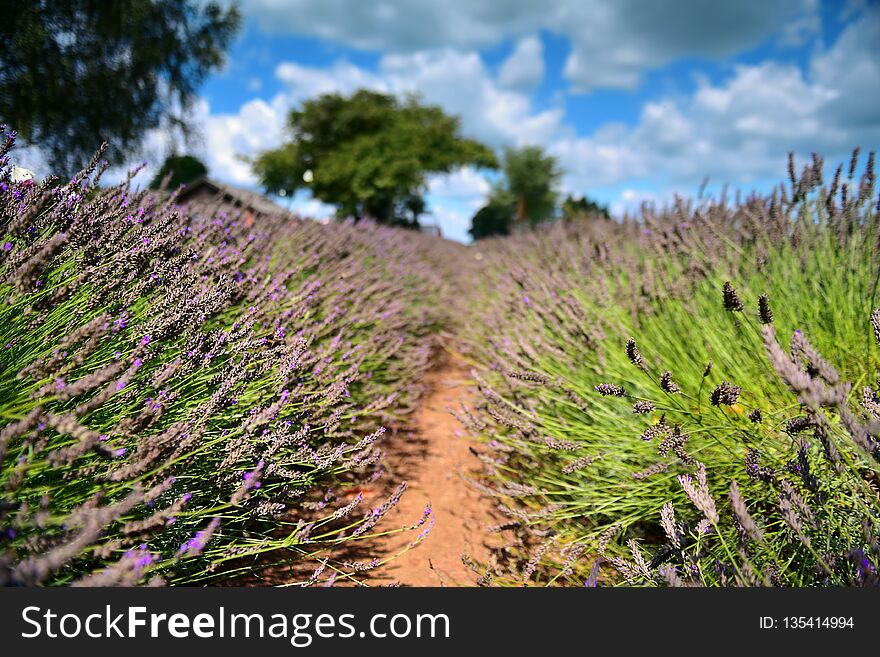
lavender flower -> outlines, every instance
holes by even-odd
[[[759,313],[761,324],[772,324],[773,320],[773,314],[769,302],[769,298],[767,294],[761,294],[758,299],[759,305]]]
[[[644,370],[645,368],[642,356],[635,342],[634,338],[630,337],[626,344],[626,353],[630,361],[640,369]]]
[[[715,406],[727,405],[729,406],[735,404],[742,390],[741,387],[732,384],[726,381],[722,381],[713,391],[710,395],[710,403]]]
[[[607,383],[601,383],[593,388],[603,396],[610,396],[621,397],[626,394],[623,387],[615,384]]]
[[[740,312],[744,310],[744,306],[738,295],[736,290],[728,280],[723,286],[723,305],[725,310],[732,312]]]
[[[729,494],[733,511],[738,522],[747,535],[757,542],[763,541],[763,533],[757,525],[748,511],[741,495],[736,481],[732,481]]]
[[[690,500],[703,514],[708,521],[716,526],[719,521],[719,517],[715,503],[709,491],[705,464],[698,463],[696,475],[696,484],[691,476],[687,474],[679,475],[678,478],[679,483],[687,496]]]
[[[671,371],[666,371],[661,374],[659,383],[662,390],[670,394],[681,394],[681,388],[673,380]]]

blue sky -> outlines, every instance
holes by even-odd
[[[257,186],[244,159],[283,140],[286,113],[303,100],[330,91],[349,93],[362,86],[396,94],[414,91],[462,118],[463,132],[500,150],[505,145],[539,144],[558,157],[566,173],[561,191],[597,197],[619,212],[636,207],[643,200],[666,201],[675,193],[693,193],[707,175],[711,185],[764,189],[785,177],[787,152],[806,158],[814,150],[835,161],[846,158],[853,146],[874,150],[880,142],[880,10],[876,1],[744,0],[732,3],[691,0],[664,3],[633,0],[445,0],[245,0],[240,3],[246,26],[230,51],[226,68],[206,81],[194,117],[203,137],[193,150],[205,159],[214,176],[233,184]],[[470,217],[481,204],[488,187],[484,172],[466,169],[429,180],[428,198],[433,217],[448,238],[465,240]],[[300,193],[291,205],[303,214],[325,218],[332,210]],[[154,134],[154,160],[167,142]]]

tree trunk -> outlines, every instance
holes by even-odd
[[[515,222],[519,227],[523,227],[526,222],[526,199],[523,195],[517,198],[517,204]]]

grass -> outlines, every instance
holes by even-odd
[[[68,185],[12,183],[3,167],[0,273],[0,412],[4,425],[0,446],[1,577],[6,583],[54,585],[200,583],[256,574],[263,568],[284,564],[306,575],[290,583],[308,583],[328,573],[358,581],[358,571],[338,560],[340,545],[401,528],[377,528],[395,499],[368,510],[345,491],[382,474],[379,464],[385,424],[402,419],[413,406],[430,347],[427,339],[439,320],[431,273],[409,247],[418,236],[372,227],[330,227],[266,216],[258,228],[247,231],[236,217],[177,207],[175,200],[133,190],[127,185],[100,190],[96,161]]]
[[[613,579],[633,583],[764,584],[772,581],[788,585],[851,584],[877,579],[878,458],[874,407],[859,402],[877,395],[878,350],[870,322],[877,286],[876,216],[870,197],[828,210],[828,190],[820,189],[785,205],[774,199],[752,199],[737,208],[718,203],[669,211],[635,226],[593,226],[590,231],[558,225],[540,235],[498,241],[483,250],[490,267],[479,303],[487,312],[469,325],[471,352],[483,365],[483,396],[475,432],[494,444],[498,464],[486,474],[516,524],[496,574],[496,583],[587,581],[595,559],[570,559],[574,545],[578,554],[604,555]],[[776,335],[785,340],[797,332],[789,362],[830,391],[820,403],[792,384],[772,365],[757,303],[760,295],[768,295]],[[759,521],[762,542],[749,539],[728,500],[732,480]],[[700,463],[706,467],[706,497],[721,515],[707,514],[684,488]],[[801,349],[804,337],[852,387],[838,389],[814,371],[818,355]],[[726,381],[742,389],[735,401],[712,404],[712,392]],[[679,518],[664,529],[660,514],[668,503]],[[729,282],[743,307],[725,301],[724,284]],[[630,337],[640,353],[635,364],[627,352]],[[542,569],[523,566],[540,551]],[[750,453],[766,476],[746,466]],[[660,384],[665,371],[679,390]]]

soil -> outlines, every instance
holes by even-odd
[[[469,482],[480,470],[481,464],[470,448],[475,446],[468,438],[451,411],[468,402],[471,392],[468,367],[460,357],[447,351],[441,351],[423,382],[426,388],[419,407],[413,416],[409,435],[399,435],[391,440],[386,460],[390,480],[407,482],[407,490],[397,507],[390,512],[382,524],[387,527],[411,525],[422,516],[426,504],[430,501],[434,514],[434,527],[423,542],[372,573],[365,582],[373,586],[397,582],[402,586],[475,586],[478,575],[463,564],[462,553],[484,563],[488,560],[493,536],[485,528],[501,521],[493,510],[492,501],[477,491]],[[370,547],[376,555],[396,553],[414,539],[414,532],[379,538]]]
[[[414,525],[422,517],[427,503],[431,504],[434,516],[433,528],[423,541],[411,549],[405,549],[425,527],[379,536],[347,545],[335,557],[340,560],[367,563],[374,557],[385,558],[390,555],[401,554],[379,568],[358,573],[354,578],[341,577],[335,580],[334,586],[475,586],[479,576],[463,564],[462,555],[466,554],[479,563],[486,563],[498,536],[485,529],[502,521],[491,499],[480,493],[469,481],[477,477],[482,465],[470,448],[479,449],[479,445],[471,441],[452,412],[464,403],[469,405],[473,394],[468,367],[461,356],[440,348],[422,382],[423,392],[417,408],[404,425],[386,436],[384,464],[387,473],[377,482],[348,490],[349,497],[362,493],[364,501],[361,512],[382,504],[403,480],[408,486],[399,503],[376,525],[376,531],[383,532]],[[315,562],[278,564],[261,568],[258,573],[246,573],[219,584],[245,586],[272,586],[307,580],[315,567]],[[326,585],[326,572],[317,585]]]

